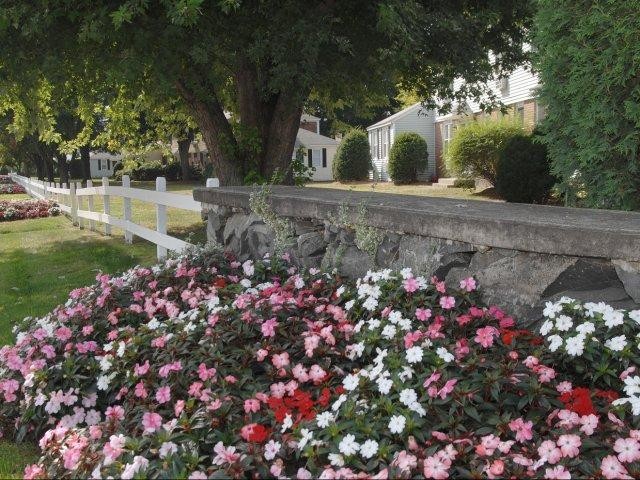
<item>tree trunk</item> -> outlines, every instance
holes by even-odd
[[[66,155],[58,153],[56,156],[58,160],[58,170],[60,178],[60,182],[64,185],[69,184],[68,166],[66,160]]]
[[[91,179],[90,164],[90,150],[89,146],[80,147],[80,154],[82,170],[83,179],[85,182]]]
[[[198,125],[208,149],[216,175],[222,186],[233,185],[239,185],[243,184],[244,168],[243,162],[237,157],[237,144],[230,125],[225,116],[223,108],[215,95],[210,93],[211,98],[207,101],[200,100],[191,89],[186,86],[185,82],[177,81],[176,86],[177,90],[185,102]]]
[[[44,173],[45,171],[43,163],[43,159],[40,155],[36,154],[32,154],[32,163],[35,165],[36,169],[37,178],[40,180],[44,180]]]
[[[48,181],[52,183],[55,181],[55,177],[52,158],[49,158],[45,156],[44,159],[44,163],[47,173]]]
[[[185,138],[178,140],[178,155],[181,169],[182,173],[182,180],[186,181],[191,180],[191,173],[189,163],[189,149],[194,138],[193,130],[189,129]]]

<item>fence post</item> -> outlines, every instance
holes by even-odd
[[[76,186],[75,182],[70,182],[69,186],[70,212],[71,216],[72,224],[77,225],[78,223],[77,208]]]
[[[214,187],[216,188],[220,186],[219,179],[217,178],[207,178],[206,181],[206,187]]]
[[[123,198],[123,214],[125,222],[131,222],[131,199],[125,196]],[[130,177],[127,175],[122,175],[122,187],[126,188],[130,188]],[[125,229],[124,236],[126,243],[132,243],[133,235],[131,231]]]
[[[93,195],[89,195],[88,198],[88,210],[89,212],[93,212],[93,208],[94,204]],[[90,230],[95,231],[95,222],[92,218],[89,221],[89,226]],[[87,181],[87,188],[91,188],[93,187],[93,183],[91,179],[90,179],[88,180]]]
[[[48,194],[48,183],[47,181],[43,181],[43,195],[45,200],[47,200],[49,195]]]
[[[76,183],[76,206],[77,208],[76,215],[78,219],[78,225],[80,229],[85,229],[86,220],[80,216],[79,211],[84,210],[84,196],[80,196],[77,194],[77,190],[82,189],[82,181]]]
[[[105,215],[110,215],[110,199],[109,195],[105,192],[103,199],[104,206],[103,210]],[[111,225],[107,222],[105,222],[105,235],[111,235]],[[108,189],[109,183],[109,178],[105,176],[106,177],[102,177],[102,186]]]
[[[163,234],[167,234],[167,219],[166,206],[158,204],[156,206],[156,214],[157,218],[156,227],[156,231]],[[156,177],[156,191],[161,192],[166,192],[166,179],[163,177]],[[157,244],[157,256],[158,260],[164,259],[167,255],[167,249]]]

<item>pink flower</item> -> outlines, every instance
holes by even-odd
[[[179,400],[175,402],[174,409],[174,413],[175,417],[179,417],[182,412],[184,409],[185,405],[185,401],[183,400]]]
[[[220,440],[214,447],[214,452],[216,455],[213,460],[213,463],[216,465],[233,464],[240,459],[240,454],[235,453],[236,449],[235,447],[225,447],[223,443]]]
[[[150,367],[149,361],[148,360],[142,365],[136,364],[134,367],[134,373],[136,376],[140,376],[144,375],[149,371]]]
[[[431,317],[432,313],[433,312],[429,309],[416,308],[415,315],[418,320],[422,321],[426,321]]]
[[[170,399],[171,397],[170,388],[169,386],[165,386],[158,389],[155,397],[159,404],[167,403]]]
[[[625,380],[630,374],[636,371],[636,367],[632,366],[630,367],[629,367],[622,372],[619,377],[621,380]]]
[[[246,399],[244,402],[244,409],[245,413],[255,413],[259,411],[260,409],[260,404],[259,400],[255,399]]]
[[[491,456],[498,447],[500,443],[500,438],[492,434],[490,435],[486,435],[481,438],[481,443],[476,446],[475,450],[477,455],[484,456]]]
[[[450,466],[450,462],[443,461],[438,455],[435,455],[425,458],[424,463],[424,467],[423,471],[425,478],[430,479],[430,478],[438,480],[448,478],[449,476],[448,470]]]
[[[392,462],[392,465],[396,467],[403,472],[409,472],[413,469],[417,468],[417,457],[413,455],[408,453],[404,450],[401,450],[396,456]]]
[[[461,289],[470,292],[474,291],[477,287],[476,280],[472,277],[468,277],[468,278],[461,280],[459,285]]]
[[[580,423],[581,425],[580,430],[588,436],[592,435],[597,427],[598,423],[598,417],[594,414],[584,415],[584,416],[580,417]]]
[[[105,414],[108,419],[113,420],[119,421],[123,420],[125,415],[123,407],[119,406],[111,406],[106,409]]]
[[[532,369],[539,364],[539,360],[537,357],[533,356],[528,356],[523,362],[527,368]]]
[[[487,326],[476,330],[476,335],[474,339],[475,342],[480,344],[482,347],[487,348],[492,346],[494,337],[498,335],[499,331],[495,327],[491,326]]]
[[[570,472],[563,467],[565,466],[559,465],[553,468],[547,468],[545,471],[545,479],[556,480],[570,480],[571,478]]]
[[[309,379],[309,374],[307,370],[302,364],[299,363],[294,366],[292,370],[292,374],[299,382],[303,383],[308,381]]]
[[[268,337],[274,337],[275,335],[275,330],[278,325],[278,323],[275,317],[274,317],[262,323],[261,328],[261,329],[263,336]]]
[[[139,398],[147,398],[148,394],[142,382],[138,382],[135,387],[134,391],[134,395]]]
[[[552,465],[558,463],[562,457],[562,452],[557,446],[555,442],[551,440],[546,440],[540,444],[537,450],[539,456],[541,460],[544,460]]]
[[[23,476],[24,480],[30,480],[38,478],[44,477],[45,471],[43,468],[36,464],[32,464],[34,465],[29,465],[25,468]]]
[[[278,398],[283,398],[286,393],[286,388],[284,383],[280,382],[276,383],[275,383],[270,386],[270,391],[272,396]]]
[[[640,444],[637,439],[631,438],[620,438],[615,441],[614,450],[618,453],[618,457],[619,461],[624,463],[633,462],[640,460]]]
[[[446,398],[448,394],[452,392],[457,382],[457,379],[449,379],[445,384],[438,392],[438,394],[442,400]]]
[[[442,374],[437,371],[435,371],[424,381],[423,386],[425,388],[429,387],[432,383],[436,382],[440,379],[441,375]]]
[[[286,352],[279,354],[274,354],[272,357],[272,362],[275,367],[279,369],[289,365],[290,361],[289,356],[290,355]]]
[[[601,468],[602,474],[605,478],[609,480],[624,479],[630,479],[632,478],[628,473],[626,469],[619,461],[614,455],[610,455],[603,458],[601,464]]]
[[[57,329],[56,328],[55,334],[56,338],[62,342],[64,342],[68,340],[72,337],[72,332],[70,328],[62,326]]]
[[[315,383],[318,383],[322,381],[326,377],[326,373],[319,365],[315,364],[313,365],[312,365],[309,371],[309,379]]]
[[[533,422],[531,421],[525,421],[521,418],[517,418],[509,422],[509,427],[512,431],[516,432],[516,440],[523,443],[533,438],[532,432]]]
[[[558,439],[557,443],[561,450],[563,456],[570,458],[576,457],[579,453],[579,449],[581,445],[581,441],[578,435],[570,434],[572,435],[561,435]]]
[[[154,412],[147,412],[143,414],[142,424],[144,428],[144,433],[152,433],[156,431],[161,427],[162,423],[162,417],[158,414]]]
[[[268,351],[264,349],[260,349],[256,352],[256,356],[257,360],[261,362],[262,361],[268,356]]]
[[[413,277],[409,277],[403,281],[403,286],[406,292],[411,293],[416,292],[419,288],[419,282]]]
[[[489,478],[492,478],[501,477],[504,471],[504,463],[502,460],[498,459],[492,462],[488,470],[488,474]]]
[[[451,296],[444,296],[440,298],[439,303],[442,308],[446,310],[451,309],[455,307],[455,298]]]
[[[568,393],[572,391],[572,383],[568,381],[564,381],[557,384],[556,389],[559,393]]]

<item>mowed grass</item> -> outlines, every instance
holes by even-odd
[[[115,228],[111,237],[73,226],[67,217],[53,217],[0,223],[0,345],[13,342],[12,327],[26,316],[41,316],[67,300],[69,291],[75,288],[93,283],[98,272],[118,273],[138,264],[150,265],[156,261],[156,246],[148,242],[134,237],[133,245],[125,244],[121,232]],[[25,466],[37,460],[38,450],[34,444],[16,444],[0,439],[0,478],[21,478]],[[204,225],[198,213],[169,208],[168,213],[168,234],[182,238],[190,238],[192,242],[201,242],[205,237]],[[151,228],[155,228],[155,206],[141,201],[132,201],[133,221]],[[189,195],[194,184],[168,184],[168,190]],[[111,198],[111,214],[122,215],[122,199]],[[18,200],[30,198],[26,195],[0,195],[0,200]],[[150,188],[153,182],[135,182],[137,188]],[[95,209],[102,209],[102,199],[95,202]],[[104,233],[104,225],[97,224],[97,229]]]
[[[452,198],[470,200],[501,201],[492,189],[487,190],[480,192],[476,192],[472,189],[454,188],[441,188],[433,187],[426,183],[422,183],[407,185],[394,185],[393,182],[385,182],[373,183],[369,181],[361,181],[357,182],[318,182],[308,183],[306,187],[374,192],[411,195],[431,197]]]

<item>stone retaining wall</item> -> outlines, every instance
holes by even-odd
[[[350,192],[310,188],[277,187],[267,200],[276,214],[289,218],[295,230],[288,251],[296,264],[306,267],[336,268],[341,275],[355,277],[363,275],[368,269],[409,267],[424,275],[435,275],[452,284],[469,275],[474,275],[479,281],[487,301],[508,307],[526,323],[538,319],[545,301],[565,295],[587,301],[603,301],[620,308],[638,308],[640,301],[640,214],[550,207]],[[261,257],[274,249],[274,233],[249,207],[250,187],[195,189],[194,198],[203,203],[203,213],[208,219],[207,236],[235,252],[241,260]]]

